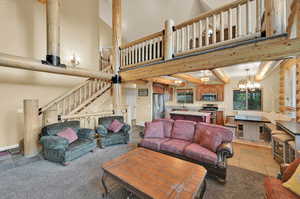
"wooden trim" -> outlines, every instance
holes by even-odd
[[[124,67],[122,67],[122,69],[126,69],[141,65],[143,65],[159,61],[163,60],[163,58],[158,58],[156,59],[149,60],[147,61],[141,62],[134,64],[128,65]]]
[[[179,79],[185,80],[192,83],[197,84],[203,84],[203,83],[200,79],[196,78],[191,75],[185,74],[175,74],[171,76]]]
[[[121,46],[120,48],[121,50],[124,49],[131,47],[135,45],[143,42],[146,41],[153,39],[157,37],[163,36],[163,31],[159,31],[161,32],[154,33],[147,36],[141,38],[137,40],[133,41]]]
[[[161,63],[140,67],[125,71],[121,71],[121,75],[124,80],[135,80],[166,75],[170,75],[178,73],[183,73],[196,71],[201,70],[213,69],[218,68],[249,62],[258,61],[256,60],[264,61],[268,61],[272,60],[283,59],[292,55],[300,55],[300,38],[293,39],[289,39],[285,37],[275,37],[264,40],[254,42],[246,44],[242,44],[235,46],[231,46],[228,48],[224,48],[217,50],[198,54],[180,58]]]
[[[228,9],[236,8],[238,5],[247,3],[247,0],[238,0],[236,1],[221,7],[213,10],[211,11],[206,12],[201,15],[190,20],[184,22],[175,26],[175,29],[180,29],[187,26],[204,19],[210,16],[217,15],[215,14],[220,14],[222,12],[230,10]],[[249,0],[252,1],[254,0]]]

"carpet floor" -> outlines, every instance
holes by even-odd
[[[103,189],[100,184],[100,180],[102,173],[100,168],[101,164],[122,154],[134,148],[134,145],[120,145],[101,149],[97,149],[95,153],[90,153],[74,161],[66,167],[44,160],[37,161],[27,165],[11,169],[0,174],[0,198],[3,199],[97,199],[102,198]],[[236,167],[228,167],[228,182],[224,185],[220,184],[213,179],[207,178],[207,190],[204,199],[263,199],[263,180],[264,176],[258,173]],[[122,199],[124,194],[126,194],[124,190],[118,190],[114,195],[114,199]]]

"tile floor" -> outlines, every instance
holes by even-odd
[[[258,147],[241,144],[237,143],[233,143],[234,151],[234,157],[227,160],[229,165],[235,166],[253,171],[269,176],[273,176],[276,177],[279,171],[279,164],[273,159],[272,154],[271,148]]]

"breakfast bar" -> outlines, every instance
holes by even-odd
[[[171,114],[170,115],[171,119],[176,120],[188,120],[198,122],[203,122],[210,123],[211,119],[211,113],[200,112],[194,111],[173,111],[169,113]]]

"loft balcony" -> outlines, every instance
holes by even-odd
[[[171,20],[166,21],[164,30],[144,37],[121,46],[120,50],[121,58],[121,74],[122,78],[128,81],[160,76],[206,69],[212,69],[242,63],[253,61],[265,61],[281,59],[298,55],[300,51],[300,42],[299,38],[295,33],[295,18],[299,17],[299,9],[296,9],[299,1],[295,0],[290,6],[287,0],[239,0],[214,10],[205,13],[195,18],[177,25]]]

